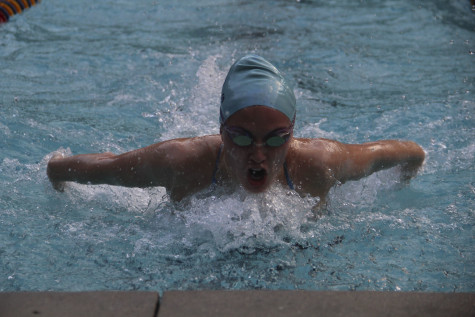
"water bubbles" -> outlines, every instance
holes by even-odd
[[[210,242],[221,252],[226,252],[237,250],[242,253],[249,254],[267,248],[272,248],[281,244],[288,244],[290,240],[303,239],[310,234],[309,230],[301,231],[301,226],[306,223],[309,212],[315,204],[315,199],[302,199],[297,195],[290,194],[287,190],[276,186],[267,193],[261,194],[250,194],[241,189],[234,193],[222,195],[218,198],[214,195],[207,197],[193,197],[181,215],[189,231],[187,233],[188,241],[192,243],[199,243],[205,235],[212,238]]]

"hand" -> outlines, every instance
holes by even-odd
[[[401,174],[400,179],[402,183],[408,184],[412,178],[413,178],[417,175],[418,171],[421,167],[422,166],[420,162],[415,162],[417,163],[412,162],[408,162],[408,163],[402,165],[401,168]]]
[[[50,172],[49,174],[47,170],[48,177],[54,189],[60,192],[64,192],[65,185],[66,183],[65,182],[57,181],[56,181],[50,177]],[[48,164],[48,166],[50,162],[55,161],[61,160],[65,157],[63,153],[58,152],[54,152],[52,157],[49,161]]]

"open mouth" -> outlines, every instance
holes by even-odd
[[[254,181],[261,181],[265,179],[265,177],[267,174],[266,170],[261,168],[257,169],[253,168],[250,168],[249,171],[249,178]]]

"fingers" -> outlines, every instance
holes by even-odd
[[[66,156],[62,153],[57,151],[58,152],[53,152],[52,156],[49,161],[58,160],[63,158]]]
[[[59,182],[51,181],[53,188],[59,192],[64,192],[65,186],[66,183],[64,182]]]
[[[62,159],[66,156],[64,154],[58,151],[57,151],[52,154],[52,157],[48,160],[47,174],[49,179],[54,189],[60,192],[64,192],[65,186],[65,182],[58,181],[54,180],[51,176],[50,165],[51,162],[54,162]]]

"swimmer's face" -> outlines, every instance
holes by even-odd
[[[292,137],[292,124],[288,118],[281,112],[271,108],[263,106],[253,106],[241,110],[232,115],[225,123],[224,127],[221,132],[221,137],[224,144],[224,150],[223,154],[228,172],[232,176],[234,180],[238,181],[248,191],[256,193],[265,191],[274,182],[284,177],[283,166]],[[249,145],[249,138],[252,138],[252,143]]]

